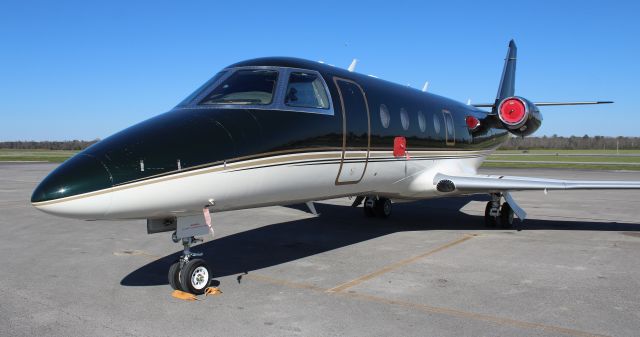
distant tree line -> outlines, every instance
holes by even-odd
[[[640,149],[640,137],[617,137],[591,136],[585,135],[581,137],[577,136],[566,137],[554,135],[553,136],[533,137],[519,138],[521,137],[511,137],[505,144],[501,146],[501,149],[516,150],[541,149],[603,149],[607,150],[624,149]],[[60,150],[82,150],[99,141],[99,139],[88,141],[79,140],[65,141],[14,141],[0,142],[0,148],[5,149],[37,149]]]
[[[78,140],[64,141],[10,141],[0,142],[0,149],[35,149],[58,150],[82,150],[99,141],[99,139],[89,141]]]
[[[501,149],[512,150],[547,149],[580,150],[598,149],[602,150],[631,149],[640,149],[640,137],[618,137],[590,136],[586,135],[582,136],[574,136],[566,137],[554,135],[553,136],[531,137],[512,137],[506,143],[500,147]]]

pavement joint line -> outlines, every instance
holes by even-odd
[[[465,234],[464,236],[455,240],[419,255],[393,263],[375,271],[359,277],[345,283],[338,285],[327,290],[328,293],[338,293],[369,280],[377,277],[399,268],[431,255],[439,252],[456,245],[464,242],[476,236],[476,234]]]
[[[250,273],[243,276],[249,279],[286,287],[298,289],[305,289],[324,293],[328,295],[334,295],[359,300],[398,306],[410,309],[413,309],[432,314],[437,314],[492,323],[504,326],[512,326],[518,328],[540,330],[556,334],[560,334],[578,337],[610,337],[607,335],[596,334],[573,329],[560,327],[539,323],[535,323],[500,317],[434,306],[399,300],[389,299],[377,296],[359,293],[353,291],[332,293],[321,287],[306,283],[288,281],[267,276]]]
[[[294,282],[278,279],[262,275],[255,274],[249,273],[243,277],[253,280],[261,281],[272,284],[279,285],[292,288],[313,290],[315,291],[326,292],[326,289],[321,287],[306,283]]]

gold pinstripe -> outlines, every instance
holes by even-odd
[[[242,169],[257,168],[270,165],[302,162],[312,160],[339,160],[343,157],[341,151],[330,152],[322,152],[300,153],[281,155],[258,159],[252,159],[224,164],[224,163],[215,166],[184,172],[176,171],[172,174],[155,177],[150,177],[97,191],[76,195],[58,199],[34,203],[33,206],[41,206],[54,204],[98,195],[155,183],[209,173],[228,171],[233,171]],[[470,151],[410,151],[411,157],[427,156],[431,158],[454,157],[463,158],[485,156],[494,151],[492,150]],[[395,158],[386,151],[371,151],[369,154],[370,158],[375,158],[379,159],[386,158]],[[366,158],[356,152],[365,152],[366,151],[352,151],[345,157],[359,159]]]

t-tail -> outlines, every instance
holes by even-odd
[[[586,105],[614,103],[611,101],[585,101],[563,102],[532,102],[522,97],[515,95],[515,81],[517,54],[517,47],[513,39],[509,43],[508,49],[500,82],[496,98],[494,103],[480,104],[472,104],[476,107],[480,107],[491,108],[491,114],[497,117],[505,128],[515,135],[524,137],[529,135],[536,131],[541,125],[543,118],[539,111],[538,106]]]
[[[514,40],[510,40],[507,54],[505,58],[505,62],[494,106],[496,106],[504,99],[515,95],[515,75],[516,71],[517,51],[517,47]]]

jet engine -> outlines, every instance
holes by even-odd
[[[541,126],[543,118],[539,110],[535,104],[521,97],[513,96],[504,99],[498,104],[496,113],[503,126],[513,134],[522,137],[527,136],[533,133]]]

